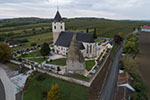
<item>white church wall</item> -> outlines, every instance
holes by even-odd
[[[54,45],[54,49],[56,54],[58,54],[66,56],[67,52],[68,52],[68,48],[66,47],[58,46]]]
[[[96,43],[87,43],[83,42],[83,44],[85,48],[84,50],[81,50],[81,54],[82,53],[84,57],[91,58],[93,58],[97,56],[98,54],[97,53],[99,52],[99,48],[97,47]],[[58,54],[66,56],[67,52],[68,52],[68,48],[66,47],[58,46],[54,45],[54,50],[56,54]],[[90,51],[90,49],[91,49],[91,50]]]
[[[54,32],[58,32],[65,31],[65,26],[64,22],[53,22],[52,25],[52,31]]]
[[[84,56],[90,58],[96,57],[97,53],[96,47],[96,43],[87,43],[83,42],[83,44],[85,48]]]
[[[63,22],[52,22],[52,26],[53,38],[53,42],[55,43],[59,36],[62,31],[65,31],[65,23]]]

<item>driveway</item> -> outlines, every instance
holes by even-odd
[[[11,82],[3,68],[5,65],[4,65],[0,63],[0,77],[1,81],[3,84],[5,92],[5,97],[3,97],[7,99],[5,100],[15,100],[15,94],[13,89],[13,85],[12,82]],[[1,99],[0,98],[0,100],[1,100]]]
[[[0,78],[0,100],[6,100],[5,96],[5,92],[3,84]]]

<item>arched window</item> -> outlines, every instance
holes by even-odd
[[[61,26],[60,28],[62,29],[64,27]]]
[[[90,45],[90,53],[92,53],[92,45]]]
[[[56,29],[56,26],[54,26],[54,29]]]
[[[87,45],[87,55],[89,51],[88,50],[89,50],[89,46]]]

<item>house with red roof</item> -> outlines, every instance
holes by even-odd
[[[144,32],[150,32],[150,25],[145,25],[141,27],[141,31]]]

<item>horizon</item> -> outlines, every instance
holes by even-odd
[[[150,14],[148,13],[147,13],[150,8],[149,6],[150,2],[150,1],[146,0],[144,2],[141,0],[127,0],[125,4],[123,0],[110,0],[112,1],[104,0],[100,0],[102,1],[96,0],[89,0],[88,2],[85,0],[79,0],[73,1],[75,0],[31,0],[33,1],[27,0],[3,0],[1,1],[0,2],[0,18],[7,18],[30,17],[49,18],[54,18],[55,15],[58,8],[57,8],[58,6],[62,17],[72,18],[81,17],[92,17],[109,19],[124,20],[128,19],[129,20],[150,20],[149,15],[150,17]],[[117,6],[112,6],[112,5],[116,5]]]
[[[70,19],[83,18],[91,18],[100,19],[111,20],[115,20],[126,21],[124,20],[131,21],[150,21],[150,19],[114,19],[106,18],[92,17],[69,17],[71,18],[65,17],[61,17],[64,18]],[[50,18],[36,17],[32,17],[28,16],[30,17],[20,17],[6,18],[0,18],[0,20],[4,20],[13,19],[26,18],[33,18],[46,19],[53,19],[55,18]]]

